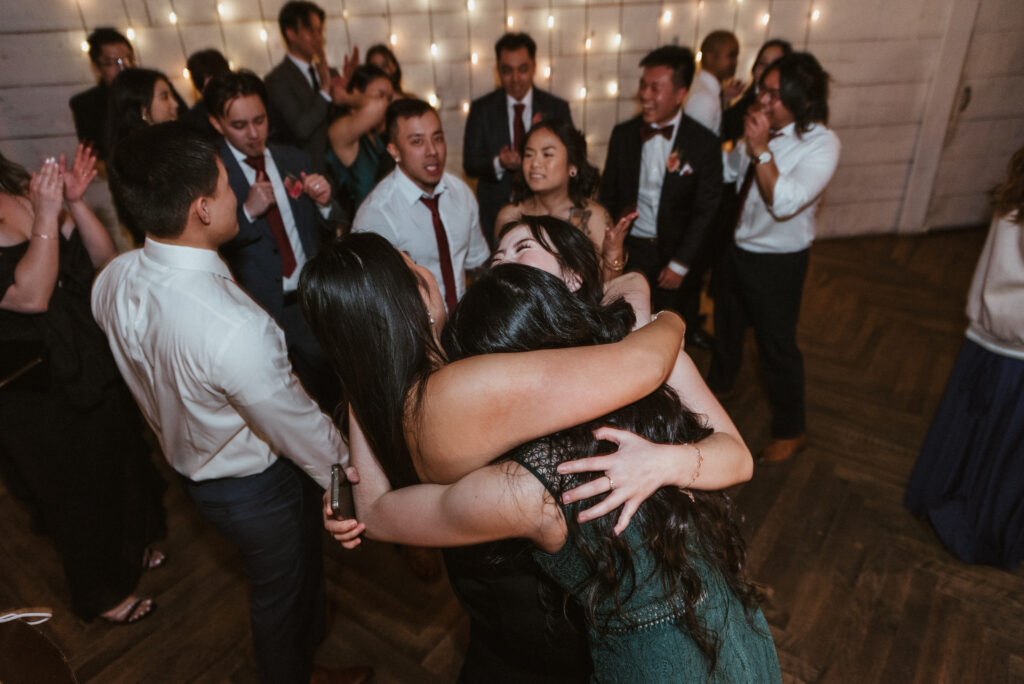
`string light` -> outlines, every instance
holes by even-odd
[[[434,92],[429,92],[427,98],[428,102],[432,107],[437,108],[439,103],[437,96]]]
[[[618,82],[613,80],[608,83],[608,91],[610,95],[617,95],[618,91]]]
[[[695,61],[699,63],[700,62],[702,61],[702,51],[698,50],[695,56]]]
[[[665,10],[663,14],[661,19],[662,23],[667,25],[671,22],[672,18],[672,14],[671,10]]]
[[[588,36],[585,41],[584,46],[585,50],[590,50],[592,45],[592,39]]]
[[[475,65],[478,63],[479,58],[478,53],[474,52],[471,55],[471,63]]]
[[[261,41],[266,42],[268,39],[268,33],[266,29],[265,28],[261,28],[259,32],[259,36]]]
[[[514,18],[512,15],[508,15],[507,18],[506,23],[508,28],[510,29],[514,27]]]
[[[88,42],[85,40],[83,40],[80,45],[82,52],[89,52],[90,47]]]
[[[461,105],[461,109],[464,114],[468,114],[468,113],[470,109],[470,102],[468,101],[463,101]]]
[[[131,27],[126,28],[126,37],[130,40],[135,40],[136,34],[135,30]]]
[[[613,42],[616,47],[620,46],[622,42],[622,37],[621,33],[616,33],[614,37]]]
[[[436,57],[439,53],[439,49],[436,43],[431,43],[430,48],[430,52],[432,57]]]
[[[555,19],[553,15],[548,15],[547,20],[547,26],[549,29],[554,27]]]
[[[389,41],[392,46],[396,46],[397,42],[397,35],[393,33],[389,36]]]
[[[178,18],[175,12],[171,11],[168,16],[169,22],[172,24],[176,24],[178,20]]]
[[[552,70],[550,66],[545,66],[543,71],[544,77],[545,79],[549,79],[551,76]]]
[[[235,71],[236,67],[234,62],[232,61],[234,60],[229,60],[229,68],[231,71]]]
[[[188,68],[187,67],[182,70],[182,75],[184,79],[189,80],[190,78],[190,72]]]
[[[475,5],[474,0],[467,0],[466,6],[468,11],[472,11],[475,9]]]
[[[349,11],[345,8],[342,13],[342,17],[344,20],[348,20],[349,16]]]
[[[763,25],[767,25],[770,21],[770,14],[768,13],[764,13],[761,19]]]
[[[226,6],[222,3],[218,3],[216,7],[218,14],[223,17],[226,13]]]
[[[820,10],[816,9],[814,9],[811,15],[811,20],[813,21],[817,21],[820,17]]]
[[[587,89],[585,86],[581,86],[579,90],[579,96],[581,99],[585,99],[587,95]]]

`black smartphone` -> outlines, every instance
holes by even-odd
[[[355,518],[355,509],[351,484],[348,480],[340,464],[332,464],[331,469],[330,496],[331,507],[335,519],[346,519]]]

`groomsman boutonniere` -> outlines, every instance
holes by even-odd
[[[682,176],[693,174],[694,170],[688,161],[683,161],[681,158],[684,154],[681,148],[677,147],[670,154],[666,162],[666,169],[668,173],[675,174]]]
[[[297,199],[303,192],[303,185],[300,179],[289,172],[286,172],[283,181],[287,193],[291,199]]]

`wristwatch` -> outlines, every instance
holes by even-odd
[[[753,163],[758,165],[767,163],[772,162],[773,156],[770,150],[766,150],[753,158]]]

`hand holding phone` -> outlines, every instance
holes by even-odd
[[[346,476],[341,464],[332,464],[331,469],[330,494],[330,504],[334,519],[348,519],[355,518],[355,509],[351,483]]]

